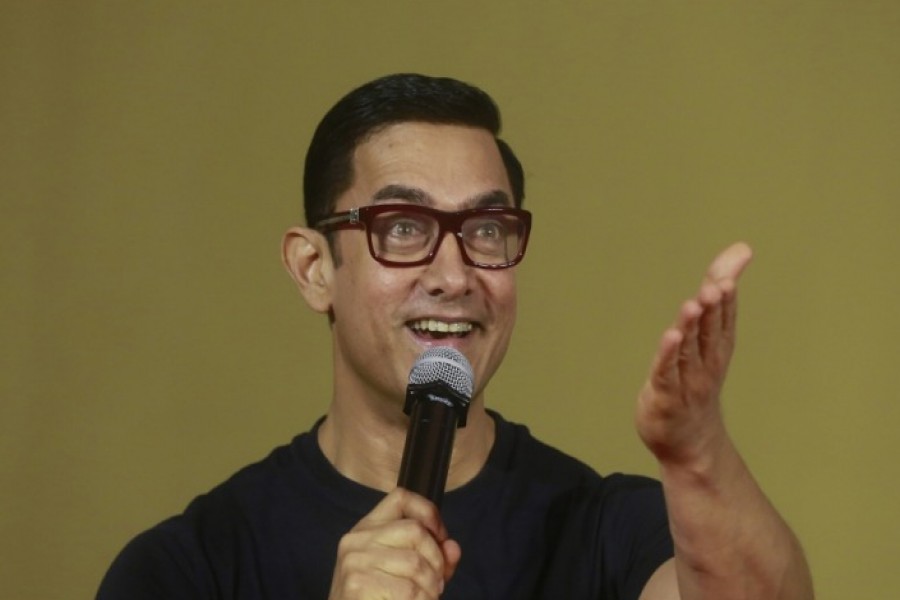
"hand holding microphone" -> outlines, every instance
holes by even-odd
[[[339,547],[329,598],[335,600],[382,594],[388,597],[409,596],[410,585],[430,597],[437,597],[451,578],[461,558],[461,548],[450,536],[441,519],[439,508],[447,478],[456,427],[465,425],[468,406],[474,389],[472,367],[461,353],[450,347],[435,347],[424,352],[415,363],[410,374],[404,411],[410,414],[410,423],[401,466],[398,487],[391,492],[342,539]],[[428,567],[422,570],[420,557]]]

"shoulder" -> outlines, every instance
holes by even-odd
[[[496,467],[506,470],[527,472],[529,476],[552,481],[565,482],[569,485],[587,486],[602,491],[606,494],[615,494],[626,493],[643,489],[660,489],[658,481],[645,476],[617,473],[602,475],[586,463],[535,437],[530,431],[527,426],[508,421],[496,413],[491,413],[497,424],[497,443],[494,454],[491,459]]]
[[[201,591],[210,587],[208,574],[192,540],[186,535],[178,517],[173,517],[134,537],[116,557],[102,580],[97,596],[98,600],[157,598],[165,597],[175,600],[182,598],[202,598],[207,596]]]
[[[302,469],[297,447],[306,434],[302,434],[290,444],[276,448],[266,457],[243,468],[222,483],[191,501],[182,513],[167,519],[134,537],[117,556],[102,581],[98,598],[204,598],[215,586],[221,572],[231,568],[238,557],[238,548],[265,512],[277,510],[284,490],[303,478],[296,475]]]
[[[655,569],[672,555],[672,546],[661,483],[651,477],[618,473],[602,475],[586,463],[534,437],[525,426],[509,422],[494,414],[497,425],[497,440],[480,487],[472,485],[470,498],[478,491],[483,491],[487,499],[475,504],[484,508],[484,516],[470,509],[452,523],[470,536],[469,543],[484,555],[508,553],[510,547],[531,548],[525,562],[536,560],[542,564],[542,589],[555,590],[591,589],[595,598],[602,589],[602,597],[636,597],[621,593],[640,589]],[[483,540],[494,528],[498,528],[497,539],[508,541],[512,535],[517,543],[506,543],[501,551]],[[552,597],[587,597],[590,593],[563,592]],[[468,533],[464,526],[475,522],[475,531]]]
[[[665,519],[665,506],[661,484],[655,479],[640,475],[617,473],[602,475],[586,463],[534,437],[526,426],[507,421],[493,412],[497,425],[497,442],[487,465],[496,474],[501,474],[506,487],[519,488],[524,495],[526,488],[529,494],[538,493],[559,506],[563,510],[577,510],[586,511],[611,523],[622,515],[656,515]]]

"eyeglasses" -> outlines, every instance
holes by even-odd
[[[370,253],[377,262],[390,267],[408,267],[427,264],[433,260],[446,233],[452,233],[457,240],[463,261],[467,265],[489,269],[504,269],[518,264],[524,256],[531,224],[531,215],[527,210],[505,207],[489,207],[468,209],[456,212],[447,212],[416,204],[375,204],[335,214],[318,222],[314,227],[323,233],[341,229],[366,229]]]

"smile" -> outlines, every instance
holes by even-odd
[[[462,337],[471,332],[475,328],[472,322],[449,322],[430,319],[415,320],[407,324],[415,333],[424,334],[433,337],[445,337],[449,336]]]

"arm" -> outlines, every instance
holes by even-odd
[[[424,498],[398,487],[389,494],[349,532],[340,541],[329,599],[400,598],[437,599],[450,579],[461,556],[461,551],[457,543],[449,538],[436,506]]]
[[[748,246],[738,243],[725,250],[712,263],[696,297],[684,303],[674,325],[664,333],[648,379],[639,396],[636,418],[638,433],[659,462],[676,556],[653,576],[641,596],[642,600],[678,598],[685,600],[716,599],[804,600],[813,598],[810,572],[798,541],[756,483],[727,433],[721,414],[719,396],[734,347],[737,281],[753,254]]]

